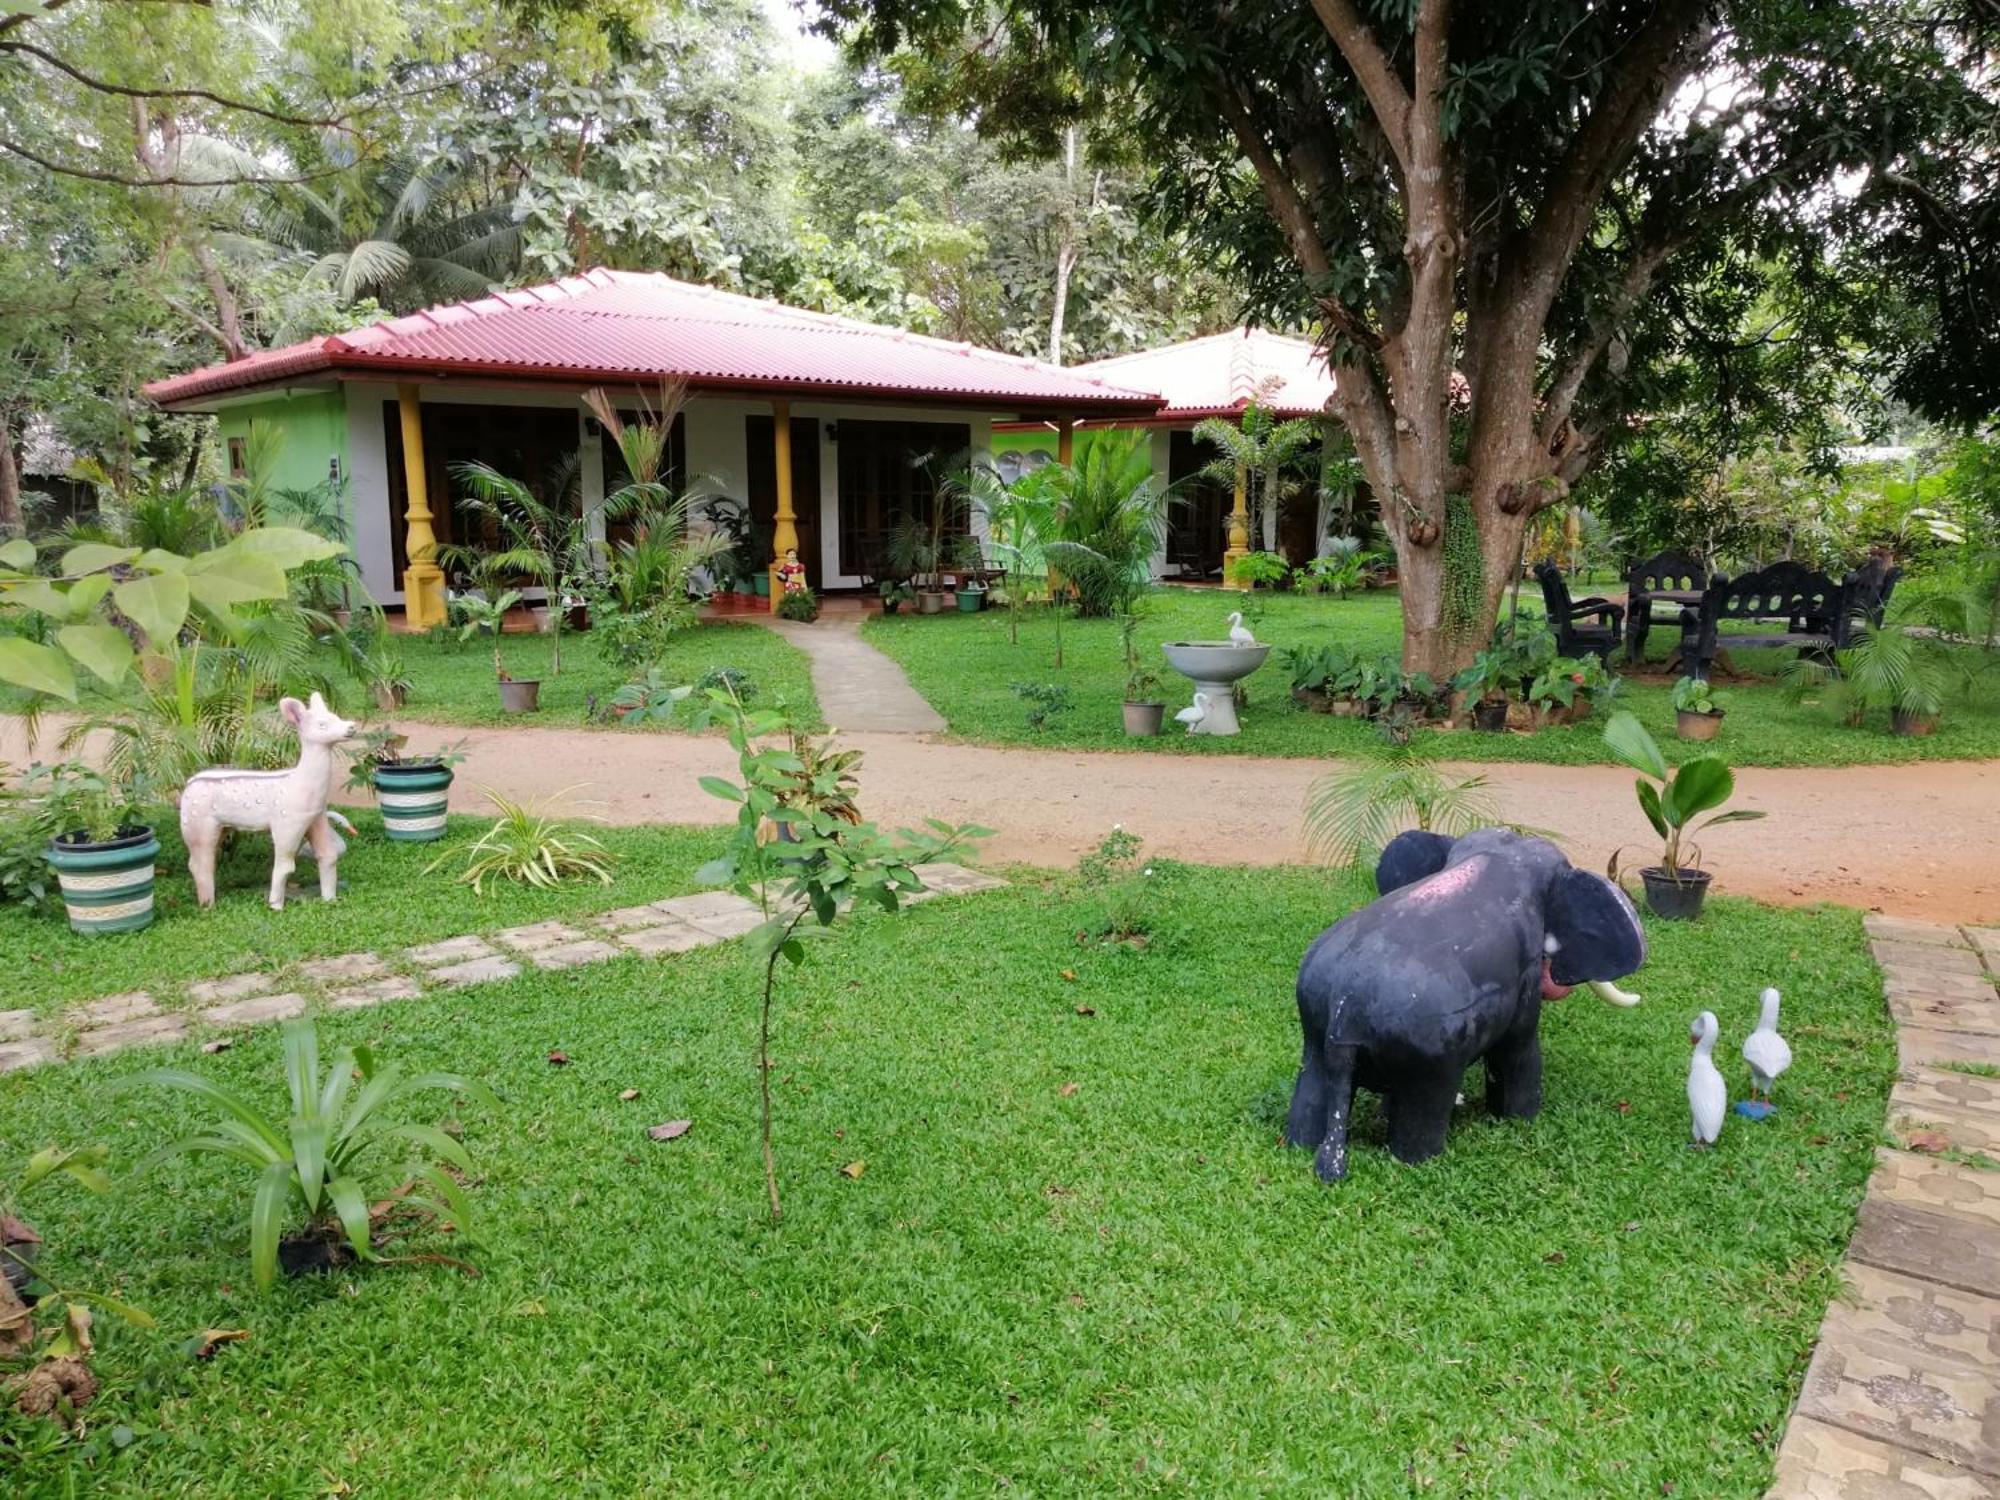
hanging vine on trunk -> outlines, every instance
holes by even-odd
[[[1478,636],[1484,601],[1483,557],[1477,523],[1469,498],[1459,493],[1447,496],[1442,542],[1443,571],[1442,620],[1449,637],[1458,642]]]

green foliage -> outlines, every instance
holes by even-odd
[[[455,880],[472,886],[476,896],[485,896],[487,884],[509,881],[547,888],[572,880],[592,878],[607,886],[611,883],[610,856],[601,840],[545,812],[547,803],[517,803],[489,789],[481,789],[500,814],[466,849],[448,849],[426,868],[427,875],[456,860],[465,864]]]
[[[1278,521],[1285,506],[1297,495],[1312,492],[1308,482],[1319,468],[1317,456],[1309,452],[1322,436],[1319,422],[1304,417],[1280,421],[1253,399],[1239,419],[1207,418],[1194,427],[1194,439],[1222,450],[1201,472],[1202,476],[1225,488],[1233,487],[1240,471],[1246,482],[1246,501],[1252,541],[1268,550],[1275,546]],[[1275,584],[1283,576],[1252,580]]]
[[[1442,537],[1444,577],[1442,605],[1443,619],[1447,631],[1456,641],[1477,637],[1481,629],[1485,607],[1484,559],[1481,551],[1478,523],[1468,498],[1461,494],[1447,496]]]
[[[1072,711],[1074,706],[1073,695],[1066,683],[1018,681],[1011,684],[1012,692],[1024,703],[1027,726],[1031,732],[1038,734],[1051,728],[1058,719]]]
[[[760,691],[757,683],[745,672],[738,668],[729,666],[712,666],[703,672],[695,683],[696,691],[704,697],[716,691],[726,692],[739,703],[746,706],[756,701]]]
[[[1111,832],[1078,860],[1077,873],[1081,887],[1093,897],[1095,902],[1078,937],[1137,946],[1144,944],[1154,930],[1148,891],[1155,874],[1152,865],[1140,862],[1143,840],[1115,824]]]
[[[1164,702],[1160,675],[1149,668],[1135,668],[1127,674],[1124,691],[1124,702],[1136,704],[1154,704]]]
[[[1452,679],[1452,687],[1473,703],[1508,702],[1523,676],[1523,665],[1520,655],[1511,642],[1501,640],[1476,655],[1471,662]]]
[[[134,1327],[150,1330],[158,1325],[149,1313],[102,1293],[62,1284],[53,1262],[38,1253],[43,1241],[20,1216],[24,1198],[39,1185],[63,1177],[95,1196],[109,1195],[113,1185],[105,1170],[111,1154],[102,1144],[69,1148],[48,1146],[30,1155],[13,1184],[0,1183],[0,1358],[22,1355],[38,1360],[87,1357],[93,1352],[92,1308],[109,1311]],[[48,1337],[37,1347],[36,1316],[48,1319]],[[9,1381],[9,1394],[19,1394],[19,1383]]]
[[[1689,676],[1681,676],[1675,683],[1672,691],[1671,704],[1675,711],[1709,715],[1720,711],[1711,685],[1705,680]]]
[[[786,590],[779,599],[776,613],[780,618],[801,623],[810,623],[817,620],[820,610],[818,598],[808,589]]]
[[[1331,538],[1329,551],[1294,571],[1292,577],[1293,586],[1305,592],[1329,594],[1338,599],[1365,587],[1374,570],[1382,560],[1381,554],[1364,548],[1359,538],[1350,535]]]
[[[1268,551],[1251,551],[1236,561],[1232,571],[1237,582],[1253,586],[1274,587],[1291,577],[1292,569],[1282,554]]]
[[[760,1083],[762,1151],[770,1217],[774,1224],[782,1217],[772,1134],[770,1036],[778,961],[803,964],[809,918],[822,933],[863,903],[894,914],[903,897],[925,889],[914,866],[946,858],[991,831],[972,825],[953,826],[931,819],[928,834],[902,830],[893,840],[862,819],[854,803],[859,752],[839,752],[789,723],[780,710],[749,711],[727,688],[708,692],[709,710],[723,725],[737,755],[740,781],[712,775],[699,778],[704,790],[737,808],[736,826],[726,853],[702,871],[701,879],[730,886],[759,905],[765,920],[745,938],[763,968],[757,1060]],[[789,750],[770,749],[763,742],[782,734],[789,740]]]
[[[378,1064],[371,1047],[342,1046],[321,1069],[317,1033],[311,1020],[295,1019],[284,1023],[283,1042],[289,1114],[282,1122],[264,1115],[256,1104],[200,1074],[174,1069],[147,1070],[120,1081],[117,1092],[158,1086],[189,1093],[223,1112],[207,1129],[162,1147],[139,1164],[140,1173],[171,1156],[216,1154],[250,1167],[258,1175],[249,1219],[252,1270],[258,1289],[268,1291],[276,1276],[280,1239],[303,1214],[306,1234],[344,1237],[348,1249],[359,1261],[379,1261],[371,1205],[382,1201],[445,1222],[469,1238],[474,1232],[466,1194],[446,1166],[469,1178],[475,1171],[470,1155],[456,1138],[428,1122],[389,1123],[388,1108],[419,1092],[439,1090],[498,1108],[498,1098],[481,1082],[452,1073],[404,1074],[396,1064]],[[414,1150],[397,1165],[383,1166],[385,1154]],[[396,1184],[407,1177],[414,1193]]]
[[[1765,814],[1759,809],[1733,809],[1695,825],[1693,820],[1724,805],[1734,793],[1734,774],[1719,756],[1706,753],[1685,762],[1676,770],[1670,770],[1656,741],[1633,714],[1623,710],[1613,714],[1603,732],[1604,743],[1618,761],[1642,773],[1635,790],[1640,807],[1664,845],[1660,865],[1670,879],[1677,879],[1682,868],[1700,868],[1699,848],[1682,842],[1693,834],[1715,825],[1761,819]],[[1614,855],[1612,868],[1615,880],[1617,861]]]
[[[31,809],[27,821],[48,840],[60,838],[87,843],[108,842],[139,820],[145,796],[139,784],[108,777],[84,762],[72,760],[48,765],[34,763],[25,771],[17,796]]]
[[[1013,485],[1043,557],[1075,589],[1080,617],[1098,618],[1127,613],[1150,586],[1150,562],[1164,539],[1169,499],[1156,483],[1147,433],[1099,433],[1091,443],[1078,444],[1073,465],[1048,464],[1027,473]]]
[[[1439,749],[1392,734],[1353,765],[1317,778],[1308,793],[1305,815],[1306,846],[1314,858],[1339,866],[1368,859],[1408,827],[1455,836],[1498,821],[1487,777],[1454,777],[1438,769]]]
[[[673,722],[680,706],[695,690],[692,685],[674,685],[658,667],[651,667],[639,678],[622,685],[613,696],[611,702],[613,708],[625,710],[624,723],[634,726],[656,725],[664,728]]]

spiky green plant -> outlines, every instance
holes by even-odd
[[[159,1086],[184,1091],[221,1108],[223,1114],[204,1130],[162,1147],[138,1164],[141,1172],[166,1158],[201,1153],[217,1154],[250,1166],[259,1173],[250,1216],[251,1257],[256,1286],[267,1291],[275,1278],[281,1234],[303,1213],[307,1231],[342,1235],[358,1260],[378,1261],[371,1204],[394,1200],[405,1208],[449,1220],[460,1234],[473,1235],[470,1209],[462,1186],[426,1154],[470,1177],[475,1168],[463,1144],[432,1124],[389,1122],[387,1108],[420,1091],[441,1090],[497,1107],[499,1101],[485,1085],[462,1075],[436,1072],[405,1076],[397,1066],[378,1064],[370,1047],[342,1046],[322,1072],[316,1031],[311,1020],[296,1019],[283,1026],[283,1049],[290,1113],[282,1122],[271,1120],[253,1102],[197,1073],[174,1069],[147,1070],[116,1083],[114,1092]],[[415,1158],[384,1166],[389,1147],[400,1143],[416,1148]],[[405,1192],[397,1178],[421,1185],[428,1193]]]
[[[1384,847],[1398,833],[1411,828],[1455,836],[1499,821],[1487,777],[1452,778],[1437,767],[1437,750],[1403,736],[1393,735],[1359,762],[1316,779],[1308,794],[1304,819],[1308,850],[1314,857],[1330,864],[1348,864]]]
[[[487,788],[480,789],[498,811],[498,817],[473,844],[462,850],[449,850],[427,866],[427,874],[460,857],[466,864],[456,879],[473,887],[476,895],[484,896],[486,883],[509,880],[549,889],[571,879],[594,878],[607,885],[611,884],[610,856],[600,840],[545,812],[546,802],[517,803]]]
[[[1155,480],[1147,434],[1100,432],[1080,446],[1073,465],[1051,464],[1031,472],[1015,484],[1037,518],[1041,554],[1075,591],[1079,616],[1106,618],[1126,610],[1149,585],[1151,560],[1164,541],[1170,496]]]

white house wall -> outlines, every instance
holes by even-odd
[[[354,547],[368,590],[383,603],[402,603],[401,578],[394,576],[390,493],[382,404],[396,401],[395,384],[351,381],[345,385],[348,423],[350,478],[356,516]],[[976,452],[990,447],[992,415],[928,407],[793,401],[792,417],[814,420],[819,440],[820,576],[824,587],[855,588],[863,581],[858,576],[839,573],[839,473],[837,444],[828,437],[828,426],[844,419],[966,423]],[[770,400],[696,396],[685,407],[685,454],[690,477],[707,483],[721,496],[747,501],[746,417],[771,415]],[[601,506],[604,496],[603,439],[589,435],[586,407],[575,393],[425,385],[424,396],[435,404],[558,409],[573,406],[577,412],[583,498],[587,509]],[[811,499],[799,494],[794,504],[802,509]]]

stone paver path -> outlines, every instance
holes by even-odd
[[[387,954],[361,952],[307,960],[275,970],[227,976],[181,985],[184,1009],[167,1008],[149,991],[123,993],[73,1005],[51,1025],[39,1026],[31,1010],[0,1011],[0,1073],[77,1057],[98,1056],[135,1046],[180,1041],[199,1034],[286,1019],[316,1009],[349,1010],[515,978],[529,967],[545,971],[569,969],[628,955],[657,958],[742,937],[763,920],[759,906],[729,891],[710,891],[563,921],[550,921],[483,934],[469,933]],[[907,904],[941,895],[961,895],[1004,887],[1007,881],[948,862],[916,867],[927,889],[905,899]]]
[[[915,734],[942,733],[947,727],[946,721],[911,685],[898,663],[860,638],[860,617],[826,615],[809,626],[766,615],[758,621],[782,635],[809,657],[814,690],[827,723],[843,731]]]
[[[1872,916],[1865,922],[1898,1031],[1902,1075],[1891,1096],[1889,1127],[1900,1148],[1880,1150],[1845,1266],[1848,1293],[1828,1308],[1799,1402],[1779,1451],[1773,1500],[2000,1500],[2000,1078],[1962,1071],[1967,1064],[2000,1068],[2000,932]]]

